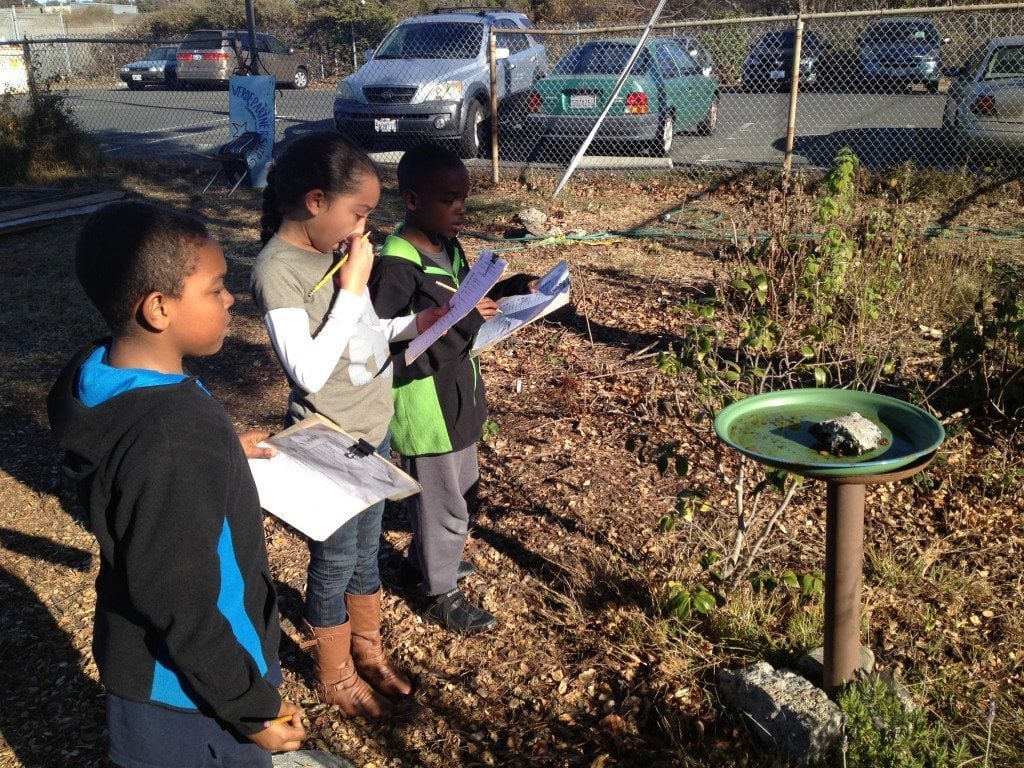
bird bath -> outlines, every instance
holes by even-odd
[[[751,396],[724,408],[714,420],[717,437],[737,451],[765,465],[826,482],[826,519],[823,689],[830,694],[852,679],[860,658],[860,617],[865,485],[894,482],[913,476],[929,464],[944,438],[943,428],[932,415],[906,402],[872,393],[832,389],[797,389]],[[882,446],[858,456],[835,456],[822,451],[818,439],[808,431],[814,424],[857,412],[880,428],[884,439]]]

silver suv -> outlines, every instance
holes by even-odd
[[[547,61],[544,47],[528,34],[501,31],[527,29],[532,25],[524,14],[499,11],[438,10],[406,19],[393,28],[358,71],[340,81],[332,110],[338,131],[369,148],[377,141],[387,139],[427,138],[457,141],[462,157],[477,157],[483,143],[483,127],[490,105],[490,72],[488,49],[490,29],[495,29],[497,52],[497,87],[499,99],[528,91],[536,80],[545,75]]]

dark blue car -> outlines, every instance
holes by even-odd
[[[119,71],[119,78],[125,82],[130,90],[140,90],[148,85],[160,85],[169,88],[178,88],[177,67],[177,45],[155,47],[141,60],[123,65]]]

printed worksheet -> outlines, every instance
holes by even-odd
[[[484,350],[503,340],[526,325],[569,303],[570,287],[568,266],[564,259],[538,280],[537,292],[504,298],[498,302],[502,313],[484,323],[478,332],[470,356],[477,356]]]
[[[261,507],[316,541],[323,541],[350,519],[371,505],[384,499],[400,499],[418,492],[420,484],[377,453],[365,441],[361,443],[325,419],[314,416],[266,440],[265,444],[275,447],[280,453],[271,459],[249,459],[249,465],[257,487]]]
[[[410,364],[424,352],[449,329],[460,320],[468,315],[495,284],[508,266],[508,262],[489,251],[482,251],[477,261],[461,282],[458,289],[449,301],[449,312],[419,336],[411,341],[404,354],[405,364]]]

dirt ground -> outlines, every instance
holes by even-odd
[[[692,461],[690,481],[709,488],[709,515],[727,515],[735,464],[678,380],[657,373],[653,356],[677,343],[683,327],[672,307],[725,277],[723,253],[770,226],[769,195],[748,176],[703,183],[688,177],[629,175],[575,182],[552,204],[552,180],[525,174],[474,195],[471,218],[479,235],[463,238],[470,251],[499,246],[516,271],[541,273],[563,258],[571,265],[574,303],[485,354],[483,365],[496,432],[482,446],[482,495],[466,555],[480,570],[464,584],[468,592],[501,619],[496,631],[465,640],[421,621],[424,599],[397,580],[399,559],[411,536],[399,505],[388,509],[382,553],[387,647],[416,680],[415,700],[387,720],[347,720],[311,696],[311,660],[287,637],[282,648],[286,697],[303,704],[310,747],[330,750],[361,766],[777,766],[743,721],[724,712],[715,692],[714,671],[764,658],[786,663],[802,650],[783,640],[797,618],[810,625],[808,647],[820,643],[821,601],[772,605],[741,599],[720,617],[683,622],[662,618],[666,583],[699,575],[698,557],[709,547],[700,522],[663,533],[657,523],[675,502],[680,485],[625,449],[630,437],[677,438]],[[70,252],[81,220],[1,237],[0,357],[0,768],[104,765],[103,696],[89,646],[97,547],[61,482],[58,453],[49,436],[43,398],[61,365],[75,348],[104,331],[74,282]],[[869,490],[863,636],[885,670],[905,681],[929,710],[955,723],[980,756],[985,738],[984,710],[990,697],[999,702],[999,725],[991,766],[1024,762],[1021,680],[1024,628],[1019,609],[1022,544],[1020,487],[998,496],[944,480],[958,462],[974,461],[987,450],[964,430],[947,441],[949,460],[931,488],[910,482]],[[241,428],[279,429],[288,392],[246,288],[257,247],[258,193],[198,196],[206,172],[162,168],[124,171],[87,182],[90,189],[115,189],[196,211],[209,223],[229,259],[229,286],[236,295],[233,332],[221,354],[191,365]],[[801,572],[823,567],[823,497],[822,486],[809,482],[798,492],[765,565]],[[922,222],[941,222],[948,230],[1020,227],[1022,198],[1018,182],[968,202],[947,198],[914,208]],[[288,635],[299,622],[307,557],[303,538],[268,516],[266,538]],[[531,244],[503,238],[518,231],[513,216],[525,204],[543,208],[556,226],[589,236]],[[386,233],[401,216],[390,187],[373,224]],[[928,626],[908,602],[932,607]]]

